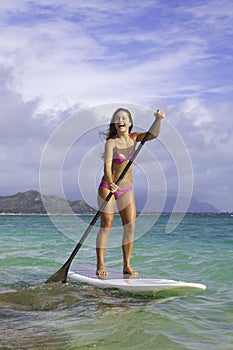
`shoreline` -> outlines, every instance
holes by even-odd
[[[206,212],[184,212],[186,213],[178,212],[174,212],[176,213],[170,212],[163,212],[159,213],[155,212],[150,212],[152,213],[138,213],[137,216],[162,216],[160,215],[166,216],[175,215],[180,216],[178,215],[197,216],[232,216],[233,218],[233,213],[231,212],[222,212],[218,213]],[[0,216],[50,216],[93,216],[96,214],[94,213],[75,213],[71,214],[53,213],[10,213],[2,212],[1,211]],[[117,213],[115,213],[115,215],[120,215]]]

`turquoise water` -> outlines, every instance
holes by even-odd
[[[150,296],[146,298],[127,294],[114,290],[103,290],[84,285],[70,283],[62,285],[44,284],[47,278],[57,271],[69,256],[76,244],[58,231],[47,216],[0,216],[0,227],[0,339],[1,349],[123,349],[155,349],[159,350],[176,349],[218,350],[233,349],[233,217],[215,216],[186,216],[174,232],[170,234],[164,233],[169,216],[161,216],[157,222],[148,232],[135,242],[132,264],[140,273],[161,277],[203,283],[207,285],[207,291],[187,295],[158,297]],[[93,247],[83,245],[75,259],[75,264],[95,264],[95,251]],[[121,269],[121,248],[109,248],[105,259],[107,266]],[[90,217],[82,216],[84,228],[91,221]],[[83,227],[77,227],[77,233],[80,237],[83,233]],[[69,220],[66,216],[65,223],[69,226]],[[145,227],[149,218],[145,215]]]

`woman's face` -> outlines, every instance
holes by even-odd
[[[128,130],[131,125],[130,119],[127,112],[123,111],[119,111],[115,116],[113,121],[115,125],[117,131],[122,131],[120,132],[128,131]]]

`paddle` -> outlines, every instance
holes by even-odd
[[[67,276],[69,268],[74,258],[93,227],[97,221],[101,214],[101,213],[111,198],[113,194],[114,193],[110,192],[94,217],[86,230],[80,240],[77,244],[73,251],[68,259],[60,269],[48,279],[45,283],[54,283],[58,282],[62,283],[66,283],[67,279]],[[148,139],[153,130],[156,126],[161,118],[157,115],[156,119],[155,119],[150,128],[140,143],[134,154],[125,167],[116,182],[117,186],[124,177],[127,172],[140,151],[144,144]]]

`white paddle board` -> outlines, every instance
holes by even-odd
[[[70,280],[87,284],[101,288],[112,288],[121,290],[133,293],[145,293],[172,292],[172,294],[191,292],[205,290],[206,286],[203,284],[186,282],[160,278],[154,278],[141,275],[125,275],[118,271],[111,269],[107,269],[109,274],[105,277],[100,277],[96,275],[96,268],[93,266],[77,266],[73,264],[70,269],[68,273],[68,279]]]

